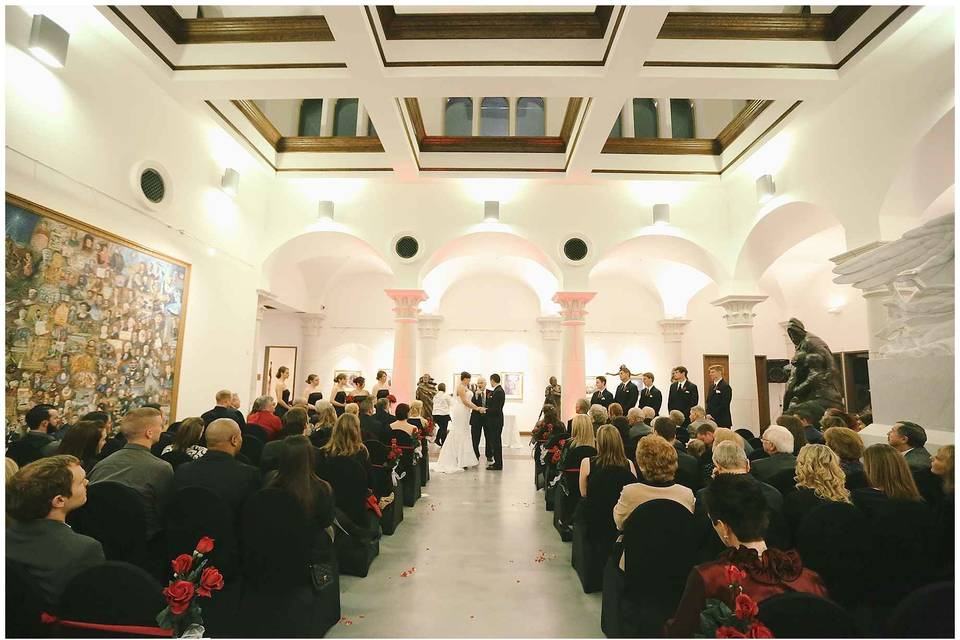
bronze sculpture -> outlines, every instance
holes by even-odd
[[[784,413],[800,415],[816,424],[825,411],[830,408],[844,408],[840,374],[832,353],[827,345],[822,339],[806,330],[802,322],[794,317],[788,321],[787,333],[796,348],[795,354],[791,361],[791,368],[783,400]]]

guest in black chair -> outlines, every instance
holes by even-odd
[[[597,431],[596,438],[597,456],[583,458],[580,464],[579,485],[581,496],[586,497],[588,493],[590,474],[594,472],[598,473],[609,467],[625,468],[636,479],[637,473],[633,463],[626,458],[622,441],[616,428],[612,425],[604,425]]]
[[[794,438],[793,454],[798,455],[800,450],[808,441],[806,435],[803,421],[799,418],[793,415],[781,415],[776,420],[776,424],[784,427],[788,429]]]
[[[794,469],[796,465],[796,457],[793,453],[795,441],[793,436],[787,428],[779,425],[772,425],[765,430],[761,439],[765,450],[770,457],[754,461],[751,468],[751,472],[757,479],[769,483],[781,471]]]
[[[628,436],[630,425],[626,417],[621,406],[617,403],[612,403],[607,407],[609,416],[609,424],[613,425],[619,432],[623,441],[626,442],[629,436]]]
[[[891,501],[921,503],[922,499],[908,465],[903,456],[888,444],[873,444],[864,451],[864,468],[869,487],[853,491],[852,497],[854,502],[869,518]]]
[[[101,423],[93,421],[81,421],[74,425],[59,443],[57,455],[71,455],[79,459],[85,472],[89,473],[98,461],[98,456],[106,441],[106,432]]]
[[[309,431],[309,418],[306,410],[300,407],[294,407],[286,411],[282,419],[283,426],[277,438],[264,446],[259,464],[261,471],[266,472],[277,469],[284,439],[293,436],[306,435]]]
[[[840,466],[845,476],[845,486],[851,491],[862,488],[866,488],[868,484],[861,460],[864,452],[864,442],[858,433],[848,427],[831,427],[824,432],[825,444],[838,455]]]
[[[339,417],[328,442],[320,450],[320,456],[317,463],[320,470],[328,459],[342,456],[353,459],[361,465],[367,477],[367,488],[373,488],[372,469],[369,454],[361,439],[360,430],[360,422],[356,415],[345,413]]]
[[[678,467],[676,475],[677,482],[695,491],[701,487],[700,466],[697,458],[685,452],[676,439],[677,425],[669,417],[659,416],[653,420],[653,431],[677,449],[678,461]]]
[[[374,414],[375,410],[374,406],[375,402],[372,396],[366,396],[359,402],[359,414],[361,434],[363,440],[369,439],[378,441],[386,445],[390,444],[391,428],[376,418]]]
[[[316,414],[311,433],[308,436],[315,447],[320,448],[328,442],[337,419],[337,414],[335,408],[331,402],[327,400],[320,400],[315,404]]]
[[[181,464],[198,459],[207,453],[207,448],[200,445],[201,440],[204,433],[204,424],[202,419],[197,417],[184,419],[175,436],[174,442],[163,449],[160,457],[167,462],[176,470]]]
[[[196,461],[184,463],[177,469],[174,479],[174,485],[176,489],[192,486],[206,487],[219,496],[237,513],[246,499],[260,487],[260,473],[256,468],[235,459],[242,446],[242,436],[239,428],[234,420],[227,418],[214,419],[206,428],[207,453]]]
[[[940,448],[932,459],[931,472],[942,480],[943,499],[938,506],[937,511],[938,529],[944,533],[942,541],[949,547],[942,550],[949,551],[949,561],[952,568],[953,561],[953,541],[955,501],[954,484],[954,445],[947,445]]]
[[[375,412],[374,416],[386,429],[391,429],[392,423],[396,421],[395,417],[389,413],[390,402],[389,397],[377,399],[375,402]]]
[[[833,502],[851,504],[850,492],[845,485],[845,476],[839,464],[839,458],[828,446],[819,444],[808,444],[803,447],[798,458],[795,472],[796,490],[784,496],[784,513],[791,535],[794,539],[804,517],[817,506]]]

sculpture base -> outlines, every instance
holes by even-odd
[[[955,358],[951,356],[931,356],[922,358],[897,357],[881,359],[871,358],[868,363],[873,414],[875,423],[891,425],[900,420],[908,420],[923,426],[926,431],[949,432],[949,441],[953,442],[954,422],[954,400]]]

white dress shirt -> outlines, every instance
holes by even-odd
[[[450,394],[437,392],[433,400],[433,404],[432,415],[450,415],[450,412],[452,400],[452,396]]]

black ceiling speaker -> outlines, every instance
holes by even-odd
[[[563,246],[563,252],[566,258],[574,262],[578,262],[584,259],[587,255],[588,251],[588,247],[585,241],[580,238],[575,237],[567,240]]]
[[[143,195],[151,202],[155,203],[160,203],[163,199],[165,195],[165,184],[163,178],[157,170],[149,168],[143,171],[140,176],[140,184]]]
[[[416,256],[419,250],[419,244],[416,238],[408,235],[404,235],[397,239],[395,243],[395,251],[397,255],[404,259],[410,259]]]
[[[766,361],[767,383],[786,383],[789,377],[789,373],[784,369],[791,362],[786,359],[769,359]]]

